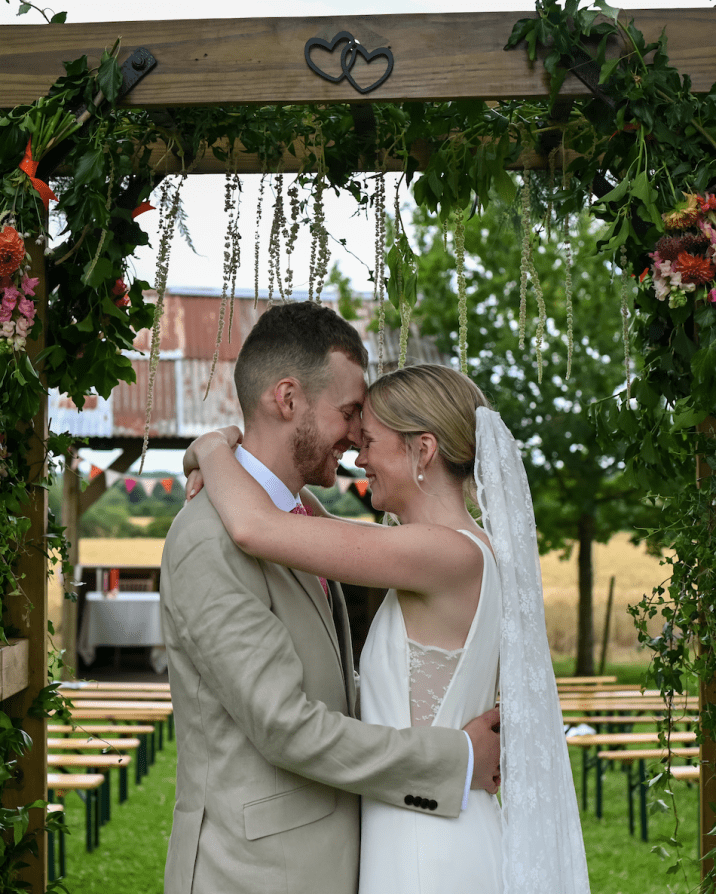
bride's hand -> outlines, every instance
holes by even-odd
[[[200,436],[191,443],[184,454],[183,463],[184,473],[188,478],[193,470],[199,469],[202,458],[204,458],[216,447],[217,443],[225,442],[232,450],[243,441],[243,432],[236,426],[232,425]]]
[[[186,498],[187,502],[194,498],[204,486],[204,480],[201,471],[198,469],[193,469],[188,476],[185,489]]]

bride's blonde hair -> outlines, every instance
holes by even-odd
[[[414,436],[422,432],[429,432],[436,437],[439,455],[449,472],[464,485],[466,496],[474,497],[473,473],[475,458],[475,412],[478,407],[491,407],[478,385],[465,375],[453,369],[433,364],[424,364],[404,368],[384,375],[370,386],[368,393],[371,409],[381,423],[401,435],[409,448]],[[417,456],[414,456],[414,468],[417,473]]]

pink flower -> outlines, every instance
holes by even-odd
[[[15,321],[16,334],[21,337],[25,338],[28,334],[28,332],[31,327],[31,322],[24,317],[20,317]]]
[[[716,303],[716,288],[712,288],[708,293],[707,296],[708,300],[712,303]]]
[[[29,321],[33,320],[35,315],[36,309],[33,301],[27,298],[23,297],[19,301],[18,309],[23,316]]]
[[[15,326],[14,322],[10,321],[3,321],[0,330],[0,335],[8,338],[14,335],[15,330]]]
[[[25,275],[22,280],[21,284],[21,288],[26,296],[34,296],[36,287],[39,282],[39,277],[30,277]]]
[[[0,323],[5,323],[11,320],[13,311],[10,309],[5,309],[4,307],[0,307]]]
[[[7,292],[10,290],[6,290],[6,293],[2,299],[1,305],[3,310],[11,312],[16,307],[17,301],[17,297]]]

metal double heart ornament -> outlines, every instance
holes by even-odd
[[[366,94],[372,91],[385,82],[392,72],[394,61],[393,55],[390,49],[386,47],[381,47],[369,52],[363,46],[349,31],[341,31],[330,41],[319,38],[311,38],[305,43],[304,54],[308,66],[321,77],[333,83],[339,83],[345,79],[361,94]],[[351,74],[358,56],[362,57],[365,62],[369,63],[378,58],[384,58],[387,63],[386,69],[378,79],[367,87],[360,87]],[[341,73],[337,75],[331,75],[322,70],[311,58],[311,50],[315,47],[319,47],[331,53],[341,42],[345,42],[340,56]]]

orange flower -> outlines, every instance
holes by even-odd
[[[662,215],[666,230],[677,229],[686,229],[696,224],[699,218],[700,210],[698,206],[698,201],[699,197],[695,194],[685,193],[686,203],[682,203],[680,207],[673,211]]]
[[[5,226],[0,233],[0,276],[8,276],[15,272],[20,266],[25,256],[25,248],[24,243],[18,232],[12,226]]]
[[[696,285],[704,285],[713,281],[716,277],[716,268],[710,261],[705,258],[692,255],[686,252],[681,252],[672,266],[672,270],[682,274],[682,282],[687,283],[692,283]]]

